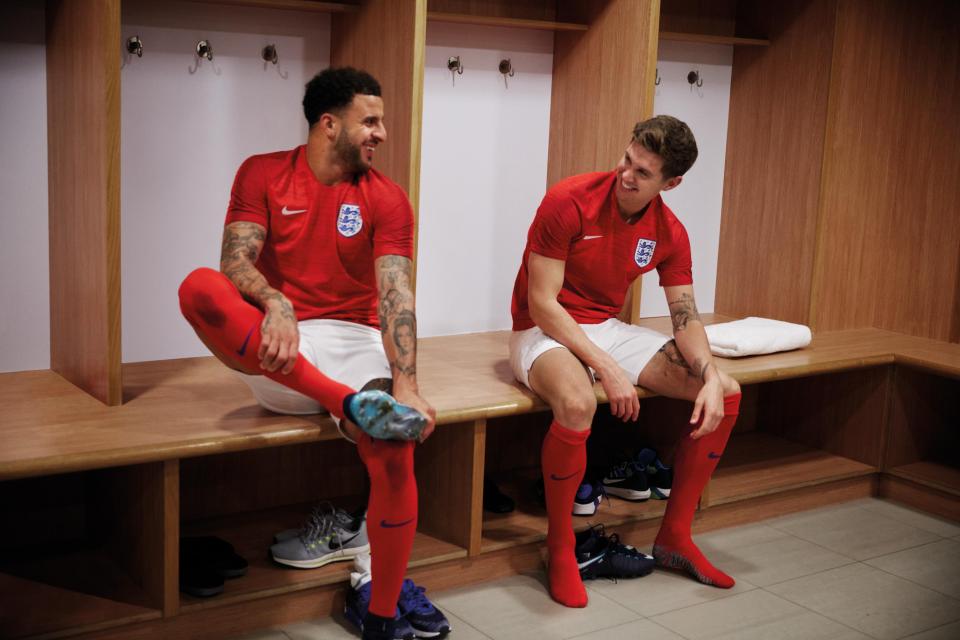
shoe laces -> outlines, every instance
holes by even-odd
[[[417,612],[425,615],[434,613],[435,607],[425,595],[425,588],[416,585],[409,579],[404,579],[402,594],[405,605]]]
[[[329,536],[338,535],[334,530],[334,526],[338,516],[332,504],[328,502],[324,502],[313,509],[300,533],[301,540],[304,544],[308,544]]]

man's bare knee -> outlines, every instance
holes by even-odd
[[[590,394],[580,393],[572,393],[561,398],[553,408],[555,419],[562,425],[573,430],[582,430],[590,427],[597,405],[596,399],[591,390]]]

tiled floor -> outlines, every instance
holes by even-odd
[[[466,588],[431,594],[432,601],[444,610],[454,627],[450,640],[569,639],[585,640],[750,639],[863,639],[960,640],[960,526],[889,502],[870,498],[699,536],[696,540],[708,557],[738,580],[731,591],[706,587],[679,575],[657,571],[645,578],[618,582],[600,581],[587,582],[591,602],[586,609],[570,610],[554,603],[546,593],[542,574],[521,575]],[[358,637],[342,618],[335,617],[242,636],[244,640],[350,640]]]

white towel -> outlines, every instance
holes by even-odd
[[[809,344],[812,337],[811,331],[808,326],[758,317],[749,317],[744,319],[730,322],[710,325],[705,327],[712,354],[725,357],[737,357],[771,353],[801,348]]]

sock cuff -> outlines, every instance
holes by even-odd
[[[725,416],[738,415],[742,393],[737,393],[724,397],[724,412]]]
[[[571,445],[580,445],[585,443],[591,432],[590,428],[580,431],[576,431],[563,426],[555,420],[551,423],[548,435],[552,435],[564,443]]]

